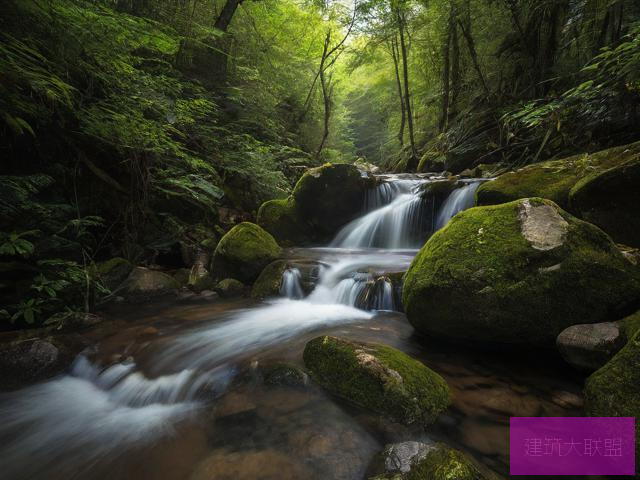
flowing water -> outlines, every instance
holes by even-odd
[[[460,211],[471,206],[478,181],[465,182],[440,203],[424,194],[425,185],[435,180],[426,177],[383,176],[379,186],[365,197],[362,216],[344,227],[328,248],[292,249],[287,254],[291,264],[284,274],[279,297],[265,302],[201,300],[188,303],[137,307],[135,313],[119,306],[108,314],[124,324],[119,333],[95,339],[95,347],[79,356],[67,375],[0,396],[0,462],[3,478],[244,479],[363,479],[369,461],[387,442],[432,437],[467,451],[489,468],[504,474],[507,470],[509,415],[574,415],[580,413],[579,385],[570,372],[548,367],[544,358],[534,365],[529,360],[477,352],[416,338],[402,313],[397,281],[428,236]],[[454,392],[454,405],[428,433],[403,428],[331,398],[313,385],[298,388],[264,385],[261,373],[272,363],[285,361],[300,365],[305,342],[324,333],[392,345],[421,360],[445,377]]]

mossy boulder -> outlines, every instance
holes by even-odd
[[[369,476],[369,480],[482,480],[490,477],[485,476],[468,456],[461,452],[441,443],[433,444],[427,444],[419,442],[405,442],[388,446],[375,460],[369,472],[380,472]]]
[[[483,184],[476,193],[476,205],[491,205],[504,203],[527,197],[542,197],[553,201],[565,209],[570,209],[570,192],[581,179],[607,170],[617,165],[621,165],[640,154],[640,141],[630,145],[608,149],[591,154],[582,154],[558,160],[547,161],[531,165],[516,171],[503,174],[494,181]]]
[[[299,218],[305,219],[312,227],[318,238],[326,238],[334,233],[342,226],[350,221],[361,211],[364,197],[365,182],[356,166],[349,164],[328,164],[310,169],[298,181],[293,191],[292,195]]]
[[[136,267],[125,281],[123,285],[125,286],[127,296],[132,300],[150,298],[170,293],[180,288],[180,284],[171,276],[163,272],[142,267]]]
[[[586,413],[590,416],[607,417],[640,417],[640,333],[636,332],[623,349],[619,352],[604,366],[591,375],[586,382],[584,392]],[[636,421],[636,440],[640,435],[640,422]],[[636,441],[636,459],[640,454],[640,442]],[[640,471],[636,462],[636,472]]]
[[[640,331],[640,311],[639,311],[627,317],[621,322],[622,328],[624,334],[627,339],[633,338],[638,331]]]
[[[446,409],[450,402],[450,391],[444,379],[421,363],[395,349],[385,345],[358,343],[330,336],[322,336],[312,340],[306,345],[303,356],[305,365],[316,382],[332,393],[356,405],[386,416],[394,421],[408,425],[415,424],[426,426],[432,424],[440,413]]]
[[[95,268],[95,272],[99,281],[110,290],[115,290],[130,274],[134,267],[128,260],[120,257],[115,257],[103,262],[98,263]]]
[[[473,208],[456,215],[447,226],[432,236],[414,259],[405,277],[403,292],[403,304],[409,320],[419,332],[447,338],[472,342],[552,347],[560,332],[571,325],[602,322],[619,319],[640,300],[640,280],[637,269],[626,260],[609,237],[596,227],[572,216],[550,201],[532,198],[495,206]]]
[[[308,382],[308,375],[300,368],[298,366],[287,363],[275,363],[277,364],[268,365],[262,368],[262,374],[265,385],[280,387],[304,387]]]
[[[234,278],[244,283],[250,284],[254,282],[266,265],[277,259],[281,255],[282,250],[271,235],[259,226],[248,222],[243,222],[233,228],[222,237],[214,253],[212,264],[212,276],[217,279]]]
[[[282,245],[286,246],[303,245],[309,243],[311,239],[310,226],[298,215],[295,204],[295,200],[291,197],[287,197],[289,198],[272,200],[263,203],[258,212],[257,217],[257,224],[267,231]]]
[[[266,266],[254,284],[251,291],[251,296],[254,298],[261,299],[278,296],[281,288],[283,275],[288,266],[286,261],[278,260]]]
[[[224,279],[217,283],[214,289],[221,297],[226,298],[230,298],[237,297],[243,295],[245,288],[244,283],[232,278],[228,278]]]
[[[607,232],[616,241],[627,245],[640,246],[640,216],[638,210],[640,206],[640,152],[634,158],[622,164],[609,169],[591,174],[583,178],[574,185],[569,194],[570,207],[582,218],[597,225]]]

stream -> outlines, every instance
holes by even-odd
[[[362,479],[373,456],[389,442],[433,438],[463,450],[497,474],[508,475],[509,416],[573,416],[581,414],[580,378],[550,354],[484,352],[418,337],[401,312],[401,294],[393,279],[406,270],[425,239],[446,224],[457,213],[473,205],[475,191],[482,180],[466,180],[441,201],[423,194],[432,177],[412,175],[383,175],[377,188],[366,196],[362,215],[339,231],[328,247],[288,249],[286,255],[291,266],[285,272],[279,297],[262,302],[247,299],[219,300],[160,301],[149,305],[115,305],[105,315],[123,325],[116,334],[95,337],[95,346],[77,357],[68,374],[0,396],[0,461],[3,478],[92,479]],[[453,392],[453,407],[427,432],[399,426],[340,401],[311,384],[299,387],[266,385],[262,380],[263,368],[281,361],[302,366],[304,343],[321,334],[389,344],[418,359],[444,377]]]

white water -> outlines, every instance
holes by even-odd
[[[304,294],[301,283],[301,273],[299,269],[295,268],[287,268],[283,275],[280,291],[281,296],[292,299],[300,299],[304,297]]]
[[[444,227],[449,221],[449,220],[462,211],[474,206],[475,200],[475,193],[481,183],[479,182],[473,182],[453,191],[442,206],[438,214],[436,222],[436,229],[438,230]]]
[[[14,393],[0,395],[0,454],[3,478],[47,478],[48,469],[68,471],[77,476],[90,473],[97,462],[114,457],[124,451],[148,445],[174,433],[176,424],[190,417],[202,403],[213,399],[232,380],[236,363],[301,334],[334,326],[367,321],[378,311],[396,309],[393,286],[384,273],[406,270],[424,238],[420,239],[425,224],[433,225],[433,212],[425,211],[419,188],[426,180],[390,179],[368,195],[365,202],[368,213],[348,225],[337,235],[332,248],[321,250],[323,265],[316,288],[305,299],[302,291],[300,270],[290,267],[284,275],[280,294],[288,298],[273,299],[260,307],[235,311],[203,327],[193,329],[167,342],[151,364],[160,376],[147,378],[133,362],[121,363],[102,369],[80,356],[69,374]],[[455,214],[471,205],[477,184],[469,184],[453,192],[439,210],[436,222],[439,229]],[[401,247],[415,250],[400,251]]]

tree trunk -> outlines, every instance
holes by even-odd
[[[319,158],[329,135],[330,109],[331,105],[329,88],[325,73],[325,64],[328,54],[331,36],[331,32],[328,31],[325,38],[324,46],[319,69],[319,75],[323,100],[324,111],[323,124],[323,134],[321,138],[321,141],[316,152],[316,158]]]
[[[452,4],[450,14],[446,40],[443,49],[443,61],[442,84],[442,108],[439,128],[442,133],[447,130],[449,119],[450,97],[450,54],[452,38],[453,5]]]
[[[391,41],[391,51],[394,64],[394,69],[399,100],[400,102],[400,111],[401,115],[400,124],[398,135],[398,140],[401,148],[404,146],[404,132],[406,121],[406,116],[404,98],[402,88],[402,82],[399,70],[399,54],[396,35]]]
[[[463,21],[458,20],[458,23],[465,38],[471,59],[475,69],[478,75],[484,91],[486,95],[489,95],[489,91],[483,74],[480,66],[474,40],[471,31],[471,26],[469,21],[469,25],[465,26]]]
[[[414,129],[411,105],[411,101],[409,85],[408,68],[408,58],[405,36],[405,20],[399,9],[396,9],[396,13],[397,17],[400,40],[400,50],[401,54],[403,71],[405,108],[409,132],[410,146],[411,146],[410,157],[408,160],[406,169],[409,171],[416,171],[418,164],[418,158],[415,143]]]
[[[222,85],[226,84],[228,73],[229,47],[229,39],[224,36],[215,43],[216,50],[213,56],[214,64],[212,69],[212,73],[216,83]],[[227,0],[223,8],[214,25],[215,28],[225,33],[228,31],[229,26],[238,7],[244,0]]]

